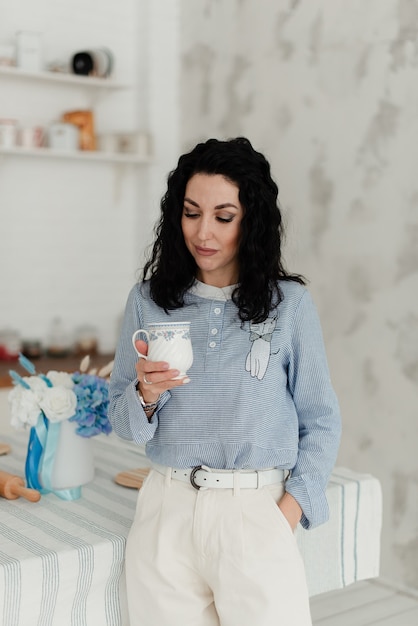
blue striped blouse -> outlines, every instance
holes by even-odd
[[[181,468],[191,467],[203,464],[218,469],[259,469],[275,467],[292,470],[285,489],[294,496],[303,510],[301,524],[306,528],[312,528],[328,520],[328,508],[325,492],[327,482],[336,459],[340,438],[341,422],[338,402],[331,383],[320,324],[316,310],[308,291],[298,283],[283,281],[280,285],[284,299],[262,324],[241,323],[231,296],[233,287],[220,289],[197,282],[186,295],[184,306],[166,314],[149,296],[148,282],[135,285],[129,294],[110,383],[109,417],[115,432],[122,438],[146,445],[147,456],[156,463]],[[157,410],[149,424],[134,386],[137,382],[135,366],[137,356],[130,341],[133,332],[151,322],[162,322],[169,321],[190,321],[194,361],[188,373],[191,383],[161,394]]]

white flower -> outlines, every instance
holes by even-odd
[[[40,403],[47,388],[47,385],[43,379],[36,376],[32,376],[30,377],[24,377],[25,382],[29,385],[38,402]]]
[[[72,379],[71,375],[65,372],[50,371],[47,373],[47,377],[51,382],[53,386],[59,386],[71,389],[74,387],[74,382]]]
[[[74,415],[76,411],[77,399],[76,395],[72,390],[65,387],[60,386],[47,388],[40,406],[48,419],[52,422],[59,422],[68,419]]]
[[[41,410],[37,394],[32,391],[21,386],[16,386],[10,391],[8,396],[11,412],[11,425],[16,428],[21,428],[27,425],[33,426],[36,425]]]

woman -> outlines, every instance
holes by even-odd
[[[310,529],[327,520],[326,484],[336,458],[340,435],[340,413],[330,381],[320,324],[302,276],[287,273],[282,262],[281,247],[283,233],[277,186],[271,177],[269,163],[244,137],[227,141],[209,140],[180,157],[177,167],[169,176],[152,254],[143,271],[143,281],[130,291],[112,376],[110,418],[117,435],[145,446],[153,468],[139,493],[135,518],[127,541],[126,572],[131,626],[307,626],[311,624],[304,570],[293,532],[298,524]],[[194,362],[186,377],[175,379],[179,372],[170,368],[168,363],[138,359],[130,341],[134,332],[150,322],[190,320]],[[137,340],[136,348],[146,355],[147,344]]]

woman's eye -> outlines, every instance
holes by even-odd
[[[196,213],[186,209],[183,213],[184,217],[192,219],[196,219],[200,217],[200,213],[196,212]],[[229,223],[233,221],[234,217],[234,216],[223,217],[223,216],[218,215],[214,218],[219,222],[224,223]]]

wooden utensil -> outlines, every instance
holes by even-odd
[[[0,455],[4,455],[10,453],[11,449],[11,448],[8,444],[4,443],[0,443]]]
[[[114,479],[114,482],[120,485],[131,488],[140,489],[144,480],[148,474],[151,468],[143,468],[138,468],[121,472],[116,475]]]
[[[20,496],[32,502],[36,502],[40,500],[41,496],[40,492],[34,489],[30,489],[25,487],[24,479],[16,475],[14,475],[4,471],[0,471],[0,496],[4,497],[4,498],[13,500],[19,498]]]

